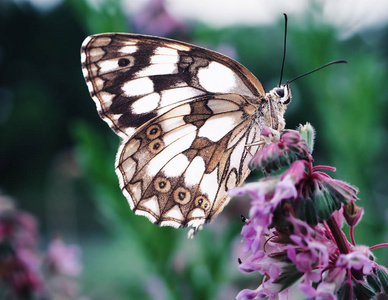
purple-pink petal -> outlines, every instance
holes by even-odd
[[[299,289],[308,297],[306,298],[312,299],[316,297],[317,293],[317,291],[308,283],[310,282],[301,282],[303,283],[299,284]]]
[[[336,265],[338,267],[344,267],[348,269],[352,268],[358,270],[362,270],[363,274],[365,275],[370,274],[371,271],[373,267],[373,262],[360,251],[354,251],[347,254],[341,254],[338,258]]]
[[[282,174],[282,181],[287,175],[291,176],[295,186],[305,175],[305,171],[306,161],[302,160],[297,160],[299,161],[295,161],[289,168],[289,169]]]
[[[254,290],[245,289],[241,291],[240,291],[236,298],[238,300],[251,300],[257,298],[258,294],[258,292]]]
[[[275,193],[272,199],[271,198],[272,205],[274,209],[276,208],[280,201],[291,198],[296,198],[297,196],[297,191],[295,187],[295,183],[292,179],[291,176],[285,176],[277,185],[275,191]]]
[[[47,258],[49,264],[53,266],[57,272],[67,275],[76,276],[80,274],[82,270],[82,266],[80,262],[81,251],[80,248],[74,245],[65,245],[61,239],[56,239],[51,242],[48,249]]]

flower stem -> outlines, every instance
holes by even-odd
[[[333,216],[330,216],[326,221],[326,223],[330,229],[331,233],[334,238],[340,252],[340,253],[344,254],[348,254],[349,252],[348,244],[346,242],[344,238],[344,236],[342,232],[339,228]]]
[[[349,252],[348,244],[343,233],[340,229],[333,216],[330,216],[326,221],[326,223],[330,229],[331,233],[337,244],[340,253],[344,254],[348,254]],[[358,280],[362,280],[363,276],[362,271],[353,269],[352,268],[351,273],[354,278]]]
[[[370,247],[369,249],[371,250],[382,247],[388,247],[388,243],[384,243],[376,245]]]
[[[351,226],[349,232],[349,236],[350,234],[351,241],[353,245],[354,247],[356,243],[355,244],[354,233],[354,226]]]

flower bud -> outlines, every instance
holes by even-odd
[[[367,274],[366,279],[368,283],[373,289],[376,293],[382,292],[381,291],[381,282],[380,284],[378,277],[374,274],[372,273],[368,275]]]
[[[359,221],[361,218],[363,214],[363,208],[358,206],[353,203],[355,202],[350,202],[345,204],[344,205],[344,209],[343,213],[346,221],[349,226],[356,226],[356,225]]]
[[[300,134],[301,139],[302,139],[306,142],[309,154],[310,152],[310,155],[313,151],[315,135],[315,131],[311,124],[307,122],[304,126],[301,125],[298,130]]]
[[[317,214],[316,207],[312,199],[310,198],[300,198],[298,207],[294,210],[296,210],[296,214],[299,218],[307,223],[312,226],[314,226],[318,224],[318,219]]]
[[[384,292],[388,294],[388,275],[387,271],[384,267],[380,266],[378,267],[377,267],[375,271],[378,278],[384,291]]]
[[[356,296],[355,299],[374,299],[372,298],[376,296],[376,294],[372,287],[366,282],[358,281],[360,282],[353,282],[353,288],[355,296]]]
[[[331,197],[329,193],[327,193],[325,189],[322,190],[318,188],[316,188],[314,192],[313,200],[315,204],[317,212],[318,217],[322,220],[325,220],[330,217],[333,211],[332,212],[331,206],[332,208],[331,202],[335,201]]]
[[[344,281],[344,282],[340,288],[338,292],[338,299],[352,299],[351,296],[351,292],[353,287],[349,281]]]
[[[268,173],[276,171],[282,167],[286,167],[290,165],[295,161],[299,159],[305,159],[306,161],[309,154],[308,149],[306,143],[301,138],[297,131],[286,131],[280,138],[278,142],[272,143],[268,145],[256,153],[253,157],[250,163],[250,168],[260,168],[264,171]]]

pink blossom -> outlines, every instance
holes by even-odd
[[[278,180],[281,178],[276,178],[272,180],[265,180],[255,183],[249,183],[241,187],[237,187],[229,191],[229,195],[233,196],[236,195],[241,195],[247,192],[252,198],[252,205],[249,213],[250,219],[244,227],[242,233],[247,242],[244,248],[246,250],[252,250],[254,254],[261,247],[261,240],[265,229],[271,224],[274,211],[283,200],[295,197],[297,196],[297,192],[291,176],[287,176],[282,180]]]
[[[276,260],[271,258],[266,255],[264,251],[261,250],[252,255],[246,260],[239,265],[239,269],[244,272],[249,273],[255,271],[259,271],[264,274],[266,274],[273,280],[274,280],[280,275],[280,271],[281,271],[278,265]]]
[[[53,271],[59,273],[71,276],[78,276],[82,270],[82,266],[80,262],[81,251],[79,247],[74,245],[66,245],[61,239],[57,238],[50,243],[46,258],[48,264]]]
[[[62,295],[71,295],[71,299],[75,299],[77,295],[79,287],[77,282],[65,276],[74,276],[79,274],[81,270],[81,266],[79,261],[80,251],[77,246],[65,246],[62,241],[56,240],[51,244],[45,262],[49,264],[49,272],[44,272],[42,261],[43,252],[39,251],[37,244],[38,238],[37,222],[35,218],[28,213],[15,209],[13,205],[8,205],[6,209],[0,206],[0,279],[1,289],[6,292],[10,299],[52,299],[56,298],[55,294],[58,292]],[[0,194],[0,204],[4,203]]]
[[[183,23],[179,21],[173,16],[171,15],[166,7],[166,0],[150,0],[147,4],[142,11],[137,14],[134,18],[134,23],[138,31],[154,35],[164,36],[172,32],[183,28]]]
[[[250,300],[258,298],[258,291],[254,290],[245,289],[241,291],[240,291],[236,298],[238,300]]]
[[[355,250],[347,254],[341,254],[338,258],[336,265],[338,267],[343,267],[349,269],[362,270],[363,274],[366,275],[370,274],[374,264],[365,254],[360,251]]]
[[[277,142],[272,142],[271,136],[277,136],[273,129],[263,126],[261,133],[268,145],[258,152],[252,157],[251,164],[252,167],[259,168],[269,173],[275,171],[281,167],[290,165],[293,162],[299,159],[308,159],[308,149],[306,143],[301,138],[297,131],[290,131],[283,134]]]
[[[369,248],[365,246],[354,246],[354,239],[351,244],[341,230],[344,219],[351,226],[357,225],[364,211],[353,203],[357,200],[357,189],[344,182],[330,177],[324,170],[335,171],[335,168],[328,166],[313,166],[311,153],[304,153],[307,147],[297,133],[283,134],[280,140],[262,149],[254,158],[253,164],[270,174],[280,166],[288,166],[288,170],[277,176],[268,176],[256,182],[231,190],[229,195],[240,195],[246,193],[252,198],[249,219],[242,229],[246,249],[251,254],[240,263],[239,269],[243,272],[251,273],[256,271],[264,275],[263,282],[254,290],[245,289],[238,294],[237,299],[252,299],[268,297],[268,299],[287,299],[289,288],[300,279],[302,280],[298,287],[309,299],[323,299],[334,300],[339,296],[343,299],[352,299],[367,292],[369,298],[388,294],[388,272],[381,266],[377,265]],[[272,130],[263,130],[264,139],[272,137]],[[309,133],[309,141],[314,140]],[[307,149],[313,149],[311,144]]]
[[[306,294],[306,295],[309,299],[332,300],[337,300],[337,296],[335,295],[336,289],[336,284],[332,283],[323,282],[318,285],[317,289],[315,289],[308,283],[304,283],[299,284],[299,289]]]

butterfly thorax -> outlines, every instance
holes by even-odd
[[[290,86],[287,82],[287,84],[274,88],[263,97],[260,109],[257,112],[257,117],[256,119],[260,126],[264,125],[269,127],[280,132],[284,130],[285,126],[285,122],[284,115],[287,107],[290,102],[292,97],[291,92]]]

